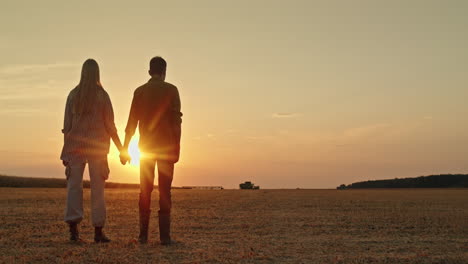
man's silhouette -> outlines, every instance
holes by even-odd
[[[138,124],[140,136],[139,148],[142,153],[140,161],[140,188],[139,207],[140,229],[139,239],[140,243],[146,243],[148,239],[148,230],[150,213],[151,195],[154,186],[155,168],[156,162],[158,170],[159,205],[159,227],[161,244],[166,245],[171,244],[170,229],[171,197],[171,187],[174,169],[174,164],[179,160],[182,116],[180,99],[177,87],[165,81],[167,63],[162,57],[155,57],[151,59],[149,73],[152,79],[135,90],[126,130],[126,134],[123,153],[121,155],[121,160],[124,165],[128,159],[127,149]]]

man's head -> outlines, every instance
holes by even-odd
[[[165,60],[161,57],[157,56],[158,57],[153,57],[150,62],[150,66],[149,73],[151,76],[158,76],[162,78],[164,81],[166,74],[166,70],[167,64]]]

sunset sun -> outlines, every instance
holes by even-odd
[[[139,149],[138,147],[139,137],[134,137],[130,142],[128,149],[128,152],[131,157],[131,159],[130,164],[138,167],[141,154]]]

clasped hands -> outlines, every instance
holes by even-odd
[[[122,149],[120,152],[119,159],[120,157],[120,161],[122,165],[125,165],[126,163],[131,161],[131,157],[128,152],[128,149]]]

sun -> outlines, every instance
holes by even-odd
[[[128,163],[131,167],[136,168],[134,167],[139,167],[140,159],[143,154],[140,151],[138,147],[139,139],[139,135],[137,132],[136,134],[132,139],[129,144],[128,149],[128,153],[131,157],[131,161]],[[120,162],[120,153],[118,149],[116,148],[110,148],[109,155],[112,159],[119,160]]]
[[[130,165],[138,166],[139,164],[140,159],[141,155],[140,151],[138,147],[139,137],[134,137],[130,142],[128,149],[128,152],[131,158]]]

